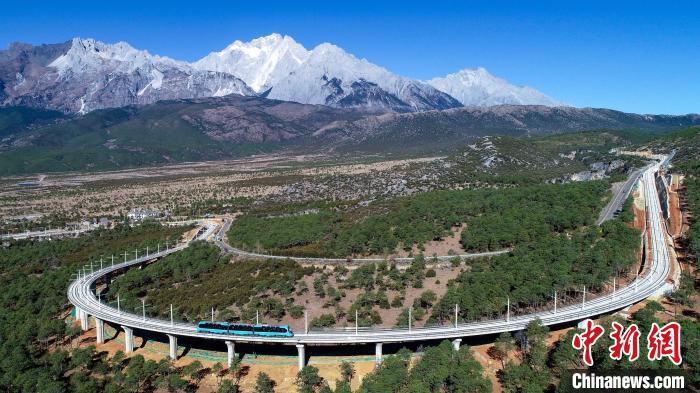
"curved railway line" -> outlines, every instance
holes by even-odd
[[[195,324],[161,320],[118,310],[99,301],[94,292],[95,283],[107,275],[184,249],[188,243],[169,249],[111,266],[80,276],[69,285],[68,298],[76,308],[76,314],[84,330],[88,329],[88,319],[91,315],[95,321],[98,343],[104,342],[104,322],[119,325],[125,334],[126,352],[133,351],[133,330],[154,332],[167,335],[170,342],[170,357],[177,358],[177,337],[194,337],[200,339],[221,341],[226,343],[230,362],[235,354],[235,343],[278,344],[296,345],[298,351],[300,368],[305,364],[305,345],[333,345],[376,344],[376,361],[381,361],[383,343],[417,342],[450,339],[457,349],[463,337],[495,334],[524,329],[528,323],[538,317],[545,326],[577,321],[622,309],[669,288],[667,280],[670,269],[669,251],[654,176],[662,163],[657,163],[646,168],[641,178],[644,188],[651,243],[651,258],[647,258],[648,264],[635,280],[611,293],[588,300],[584,295],[582,303],[532,313],[527,315],[507,316],[501,319],[463,323],[454,323],[444,326],[433,327],[309,330],[297,333],[292,337],[274,337],[236,336],[198,332]],[[204,230],[196,239],[205,239],[213,235],[218,243],[221,239],[216,227],[205,223]]]

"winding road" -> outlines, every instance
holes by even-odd
[[[358,263],[378,263],[386,260],[383,258],[331,258],[286,256],[256,253],[234,248],[224,241],[225,235],[228,231],[232,222],[231,218],[224,218],[224,222],[214,237],[214,241],[220,249],[228,253],[248,258],[285,260],[290,259],[301,263],[332,264],[349,263],[347,262]],[[441,256],[434,256],[426,257],[427,260],[436,259],[441,262],[445,262],[457,257],[461,259],[465,259],[494,256],[503,254],[513,251],[509,249],[495,251]],[[392,260],[400,264],[404,264],[409,263],[414,260],[414,257],[393,257]]]

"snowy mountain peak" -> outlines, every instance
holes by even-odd
[[[364,59],[360,59],[331,43],[322,43],[309,51],[290,37],[274,33],[248,42],[236,41],[220,52],[213,52],[192,65],[197,69],[229,73],[242,79],[258,93],[267,92],[269,98],[306,103],[342,106],[351,101],[353,106],[363,106],[364,97],[377,98],[376,105],[388,104],[387,109],[402,111],[412,110],[443,109],[464,105],[469,106],[486,106],[502,104],[537,104],[555,106],[562,104],[531,88],[510,85],[504,80],[491,75],[485,68],[465,69],[442,78],[436,78],[426,83],[397,75]],[[371,86],[365,83],[355,83],[360,81],[371,82]]]
[[[228,73],[196,70],[188,63],[153,55],[146,51],[136,49],[124,42],[109,44],[92,39],[75,38],[70,41],[53,47],[46,46],[17,48],[8,56],[3,57],[4,53],[0,50],[0,70],[6,69],[13,78],[9,80],[0,73],[0,86],[9,86],[0,95],[5,105],[32,105],[74,113],[85,113],[97,109],[139,104],[149,104],[160,100],[220,96],[232,94],[255,95],[245,82]]]
[[[510,85],[506,80],[496,77],[482,67],[472,69],[464,69],[444,77],[431,79],[427,83],[457,99],[465,106],[489,106],[505,104],[526,105],[563,106],[566,105],[530,87]]]
[[[120,42],[113,44],[108,44],[89,38],[85,39],[77,37],[72,39],[70,49],[64,54],[55,59],[48,67],[55,67],[61,76],[70,70],[74,73],[97,72],[108,66],[120,72],[131,72],[146,65],[157,66],[157,65],[181,69],[188,67],[186,63],[176,61],[167,57],[153,56],[148,51],[135,49],[126,42]]]
[[[364,59],[360,59],[331,43],[323,43],[309,51],[289,36],[272,34],[248,42],[236,41],[220,52],[213,52],[192,65],[197,69],[230,73],[242,79],[251,87],[259,93],[269,90],[268,97],[281,100],[346,107],[370,107],[375,109],[405,111],[449,108],[461,105],[457,101],[424,83],[396,75]]]
[[[345,51],[341,48],[333,44],[325,42],[318,45],[312,51],[318,55],[330,55],[334,54],[344,56],[349,56],[354,58],[356,57]]]
[[[273,34],[255,39],[249,42],[244,42],[237,40],[220,52],[213,52],[193,64],[195,68],[202,70],[224,72],[237,76],[246,82],[250,87],[259,92],[266,90],[295,69],[307,59],[310,52],[288,35]]]

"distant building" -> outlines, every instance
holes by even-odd
[[[127,215],[128,219],[134,221],[140,221],[147,218],[156,218],[161,216],[161,212],[155,209],[141,208],[135,208],[130,211]]]

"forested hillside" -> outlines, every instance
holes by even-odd
[[[456,354],[450,342],[444,341],[438,346],[426,349],[423,355],[415,364],[411,366],[411,352],[405,349],[400,351],[395,355],[387,357],[377,369],[363,380],[358,392],[363,393],[386,392],[406,393],[411,392],[436,392],[440,391],[457,392],[486,392],[492,389],[490,381],[483,376],[483,370],[481,366],[474,358],[469,347],[463,345]]]
[[[147,315],[169,319],[170,305],[174,305],[174,319],[194,322],[211,316],[211,308],[215,307],[219,320],[231,320],[241,318],[248,321],[254,320],[256,308],[276,319],[285,313],[285,305],[275,298],[263,299],[260,295],[269,289],[280,296],[289,297],[292,293],[298,280],[306,274],[313,272],[314,268],[303,268],[294,261],[274,260],[265,261],[253,260],[245,260],[229,263],[229,256],[221,254],[218,247],[204,242],[195,242],[188,248],[178,253],[170,255],[157,262],[142,269],[132,269],[115,280],[105,295],[114,305],[119,294],[123,309],[141,313],[141,297],[147,297],[148,306]],[[234,305],[242,309],[247,306],[245,315],[235,315],[226,307]]]
[[[554,232],[560,232],[591,224],[604,204],[609,183],[601,181],[558,185],[538,185],[503,189],[449,190],[429,192],[403,198],[380,201],[342,213],[332,210],[323,210],[319,213],[292,215],[282,217],[250,214],[235,220],[227,236],[232,245],[252,250],[261,249],[273,253],[292,255],[345,257],[353,255],[393,253],[398,246],[409,249],[415,244],[422,246],[425,242],[451,235],[451,227],[467,223],[460,241],[468,251],[489,251],[502,249],[533,241]]]
[[[390,254],[398,247],[408,248],[450,235],[454,227],[464,223],[460,241],[466,251],[473,252],[513,249],[511,253],[487,259],[470,261],[462,274],[448,284],[447,293],[439,299],[428,301],[429,307],[416,307],[424,311],[431,309],[431,323],[449,323],[454,314],[454,306],[459,304],[460,318],[467,320],[498,316],[505,313],[508,297],[511,303],[511,313],[524,312],[550,302],[555,289],[561,302],[568,300],[568,296],[577,297],[584,285],[590,293],[602,289],[612,277],[625,275],[637,261],[636,253],[640,243],[640,233],[626,224],[632,218],[628,212],[600,227],[593,224],[607,197],[608,184],[605,180],[578,183],[537,185],[498,189],[434,191],[400,199],[381,201],[344,212],[321,208],[320,212],[296,215],[270,216],[268,211],[237,218],[228,234],[229,242],[241,247],[276,253],[342,257],[367,254]],[[363,280],[361,286],[371,290],[375,284],[382,286],[381,269],[367,271],[364,267],[354,271],[344,284],[348,286],[355,276]],[[368,300],[359,306],[364,315],[370,315],[375,300]]]
[[[452,318],[455,304],[459,305],[460,315],[465,319],[471,320],[486,316],[492,317],[506,314],[507,298],[510,298],[511,313],[525,312],[552,301],[554,290],[558,291],[560,303],[567,299],[567,291],[573,291],[569,296],[580,297],[577,293],[585,286],[590,293],[601,289],[613,276],[625,275],[636,262],[636,252],[639,247],[639,231],[630,228],[619,220],[605,222],[601,228],[591,227],[577,229],[566,236],[542,236],[522,247],[516,247],[512,254],[494,257],[488,260],[472,262],[469,269],[448,285],[448,291],[433,309],[432,317],[435,321],[448,322]]]
[[[100,230],[80,238],[55,241],[36,242],[26,241],[12,242],[0,249],[0,362],[0,391],[38,392],[83,391],[100,391],[107,381],[102,375],[111,372],[104,356],[97,356],[94,350],[73,350],[69,340],[80,332],[64,320],[70,309],[66,296],[67,287],[79,268],[91,260],[99,265],[99,258],[117,255],[127,249],[150,247],[154,249],[157,243],[177,240],[186,228],[162,227],[153,223],[136,227],[120,226],[111,231]]]

